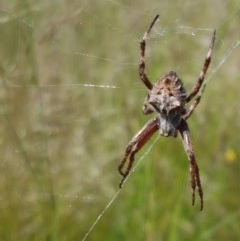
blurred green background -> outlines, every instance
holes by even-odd
[[[120,178],[116,168],[130,139],[152,116],[142,116],[141,105],[147,92],[138,76],[139,41],[156,12],[160,14],[160,19],[155,26],[147,43],[147,71],[153,81],[170,70],[176,70],[183,80],[188,91],[193,87],[199,75],[210,41],[213,27],[217,29],[217,38],[206,90],[199,106],[189,121],[192,141],[200,169],[205,203],[204,211],[200,212],[198,195],[195,207],[191,207],[191,192],[188,162],[180,138],[160,138],[153,144],[156,134],[136,156],[136,162],[143,157],[142,161],[125,184],[123,189],[103,215],[85,240],[240,240],[240,178],[239,174],[240,86],[239,60],[240,54],[240,5],[238,0],[192,1],[148,1],[92,0],[14,1],[2,0],[0,4],[0,159],[0,240],[67,240],[82,240],[108,203],[117,192]],[[151,145],[151,150],[143,156]]]

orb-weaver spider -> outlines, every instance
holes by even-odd
[[[158,129],[161,135],[166,137],[170,136],[177,137],[178,131],[180,132],[185,150],[190,164],[190,173],[192,192],[192,206],[195,202],[195,192],[197,188],[201,203],[201,211],[203,208],[203,194],[198,167],[193,150],[190,138],[188,125],[186,121],[192,114],[194,110],[200,102],[205,86],[203,83],[206,73],[211,61],[211,57],[216,35],[216,30],[214,30],[210,46],[205,59],[203,67],[198,78],[197,83],[189,94],[187,94],[182,82],[175,71],[171,71],[157,80],[155,84],[151,83],[145,71],[145,52],[146,40],[153,26],[160,15],[156,15],[156,16],[145,33],[140,43],[140,55],[139,72],[140,78],[147,88],[149,90],[144,102],[142,110],[145,115],[153,113],[158,115],[145,124],[145,125],[132,139],[127,146],[124,156],[118,167],[119,172],[123,177],[119,185],[121,187],[132,168],[135,155]],[[185,104],[191,101],[195,97],[196,97],[189,109],[185,109]],[[125,170],[123,170],[125,163],[127,166]]]

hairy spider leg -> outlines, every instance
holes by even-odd
[[[199,91],[205,78],[205,76],[207,72],[209,66],[211,62],[211,58],[214,45],[216,36],[216,30],[214,29],[212,38],[210,46],[204,62],[204,64],[199,76],[197,83],[194,87],[190,93],[187,98],[187,102],[191,101],[193,98]],[[198,102],[200,101],[201,97],[200,98]]]
[[[200,101],[203,93],[205,89],[206,85],[203,85],[199,91],[196,98],[195,98],[193,103],[189,108],[187,111],[188,112],[181,117],[185,120],[186,120],[191,116],[195,108],[196,108]]]
[[[203,208],[203,193],[201,185],[200,177],[199,173],[199,169],[196,161],[192,146],[187,123],[185,120],[182,120],[178,128],[179,131],[182,137],[183,144],[190,163],[190,178],[192,189],[192,205],[196,204],[195,203],[195,189],[197,188],[200,199],[201,205],[200,210],[204,209]]]
[[[159,120],[157,116],[146,123],[142,129],[134,136],[127,146],[124,157],[120,163],[118,167],[119,172],[123,177],[119,185],[120,189],[121,188],[132,167],[134,160],[134,156],[152,136],[159,128]],[[128,159],[129,157],[129,161],[127,167],[125,171],[123,171],[124,166]]]
[[[147,88],[150,90],[154,87],[153,86],[148,77],[146,73],[145,72],[145,52],[146,40],[153,26],[159,17],[159,15],[156,15],[149,27],[147,31],[145,32],[143,37],[140,43],[140,57],[139,70],[139,74],[141,79]]]

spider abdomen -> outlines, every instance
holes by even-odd
[[[171,103],[174,107],[174,102],[177,101],[179,102],[181,106],[184,106],[186,102],[186,93],[185,89],[181,80],[178,76],[176,72],[172,71],[169,72],[169,73],[165,75],[157,81],[152,90],[152,93],[156,92],[159,96],[163,105],[169,105],[169,108],[171,108]]]

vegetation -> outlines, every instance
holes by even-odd
[[[113,1],[105,0],[11,1],[3,0],[0,6],[0,84],[0,116],[0,240],[70,241],[82,240],[103,210],[118,190],[118,184],[121,178],[116,168],[123,155],[126,144],[151,116],[142,116],[141,106],[147,90],[138,78],[139,39],[156,13],[160,13],[160,20],[155,26],[147,43],[147,70],[153,81],[171,69],[177,71],[189,91],[195,84],[203,63],[212,34],[211,29],[217,28],[217,40],[205,93],[199,106],[189,121],[192,140],[200,169],[205,203],[204,211],[200,212],[198,196],[195,207],[191,207],[191,189],[189,181],[188,163],[180,138],[160,138],[153,144],[156,134],[136,157],[136,163],[143,158],[117,197],[106,210],[86,240],[220,240],[240,240],[240,207],[239,156],[240,104],[239,85],[239,31],[240,7],[238,1],[162,1]]]

